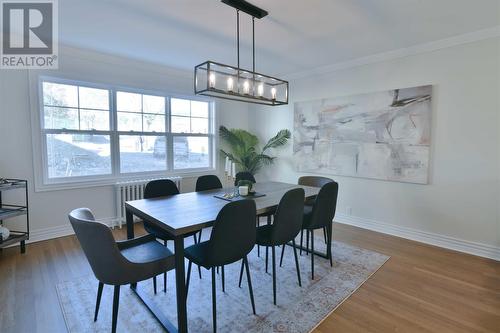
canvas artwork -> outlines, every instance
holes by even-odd
[[[400,89],[381,92],[295,103],[294,108],[294,162],[298,172],[314,172],[338,175],[371,178],[385,180],[424,184],[428,183],[430,140],[432,85]]]

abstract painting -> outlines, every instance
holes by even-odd
[[[432,85],[400,89],[381,92],[295,103],[294,108],[294,161],[298,172],[312,172],[423,184],[428,184],[428,176],[430,141]]]

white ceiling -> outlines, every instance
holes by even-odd
[[[278,75],[298,72],[458,35],[500,25],[500,0],[266,0],[249,1],[269,11],[270,15],[256,22],[256,43],[257,71]],[[61,43],[103,52],[186,69],[206,60],[211,60],[236,65],[235,33],[235,10],[216,0],[59,0],[59,31]],[[241,17],[242,67],[251,68],[251,19],[245,15]]]

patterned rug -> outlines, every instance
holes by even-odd
[[[292,333],[309,332],[358,288],[390,258],[375,252],[355,247],[336,241],[333,247],[334,266],[330,267],[329,261],[320,257],[315,257],[315,279],[311,280],[310,257],[304,253],[299,258],[302,282],[302,287],[298,286],[292,247],[286,246],[283,265],[279,268],[280,247],[276,250],[277,270],[277,306],[273,306],[271,253],[269,249],[269,273],[265,273],[265,249],[261,248],[261,254],[258,258],[256,246],[249,256],[249,261],[257,314],[253,316],[245,274],[242,283],[242,288],[238,287],[240,263],[225,266],[225,293],[222,292],[221,275],[217,275],[217,332],[288,332]],[[56,288],[66,323],[69,332],[111,332],[112,294],[113,287],[109,286],[104,287],[98,320],[94,324],[93,317],[98,282],[92,275],[83,278],[58,284]],[[199,279],[197,268],[193,266],[188,298],[188,327],[191,332],[212,332],[211,283],[211,272],[202,268],[202,280]],[[161,327],[137,297],[126,285],[121,290],[117,330],[121,332],[161,332]],[[163,277],[158,277],[158,293],[154,296],[152,280],[141,282],[137,287],[144,290],[171,321],[176,324],[175,272],[168,272],[167,293],[163,293]],[[322,237],[315,237],[315,247],[324,252],[325,245]]]

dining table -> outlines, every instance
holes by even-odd
[[[233,187],[197,192],[192,192],[155,198],[129,201],[125,202],[127,234],[128,239],[134,238],[134,216],[148,222],[169,233],[174,240],[175,271],[177,314],[177,327],[161,312],[156,304],[135,284],[131,285],[132,290],[140,299],[167,332],[188,332],[186,297],[185,266],[184,253],[184,238],[186,234],[213,226],[218,214],[223,207],[231,201],[250,199],[255,201],[258,215],[268,213],[275,210],[284,194],[291,189],[298,188],[304,189],[306,200],[313,198],[318,194],[320,188],[280,182],[257,182],[253,186],[256,192],[264,195],[259,197],[245,196],[238,196],[227,200],[219,198],[225,194],[234,194],[237,187]]]

